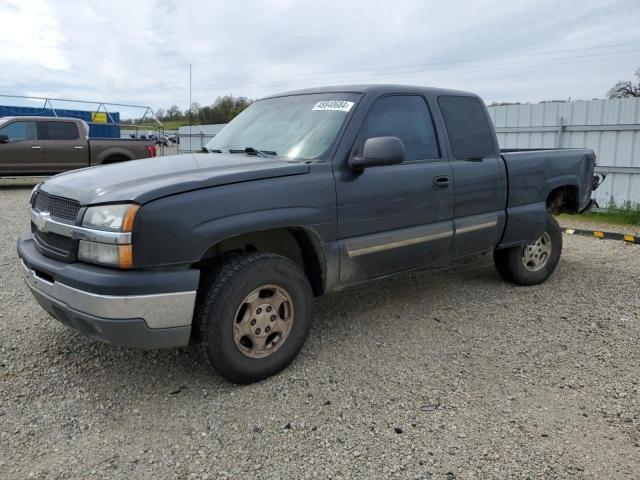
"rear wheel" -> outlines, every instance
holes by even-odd
[[[232,257],[225,262],[213,273],[203,288],[203,296],[196,315],[196,332],[200,351],[209,364],[221,375],[232,382],[241,383],[256,382],[276,373],[286,367],[295,357],[304,343],[310,327],[312,296],[311,288],[304,272],[291,260],[283,256],[267,253],[250,253]]]
[[[130,160],[129,159],[128,157],[121,155],[112,155],[104,160],[102,163],[103,165],[117,163],[118,163]]]
[[[560,259],[562,248],[562,236],[560,227],[555,219],[549,214],[547,218],[547,225],[542,235],[532,243],[522,246],[518,246],[494,251],[494,260],[498,273],[506,280],[519,285],[533,285],[542,283],[553,273]]]

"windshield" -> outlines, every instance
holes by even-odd
[[[301,160],[322,159],[328,152],[345,120],[358,98],[358,95],[346,93],[323,93],[272,98],[256,101],[235,118],[214,137],[206,146],[209,151],[232,152],[263,152],[269,155]]]

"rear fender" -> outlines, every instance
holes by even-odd
[[[91,156],[91,165],[100,165],[104,163],[109,157],[117,156],[121,157],[125,157],[130,160],[134,158],[131,151],[127,149],[120,147],[108,147],[98,153],[97,157]]]
[[[501,240],[496,248],[504,248],[531,243],[536,239],[541,236],[545,229],[548,215],[546,201],[542,201],[525,205],[507,208],[507,219],[505,231]]]

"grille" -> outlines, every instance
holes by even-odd
[[[40,232],[34,224],[31,225],[32,234],[38,244],[43,248],[64,257],[68,257],[71,256],[74,249],[74,241],[70,238],[53,233],[47,232]]]
[[[38,211],[45,212],[49,212],[52,218],[69,223],[75,223],[80,206],[80,205],[77,201],[49,195],[43,192],[38,192],[34,201],[34,208]]]

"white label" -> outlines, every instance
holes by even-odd
[[[312,109],[312,110],[325,111],[340,111],[349,112],[355,102],[339,100],[324,100],[316,103]]]

